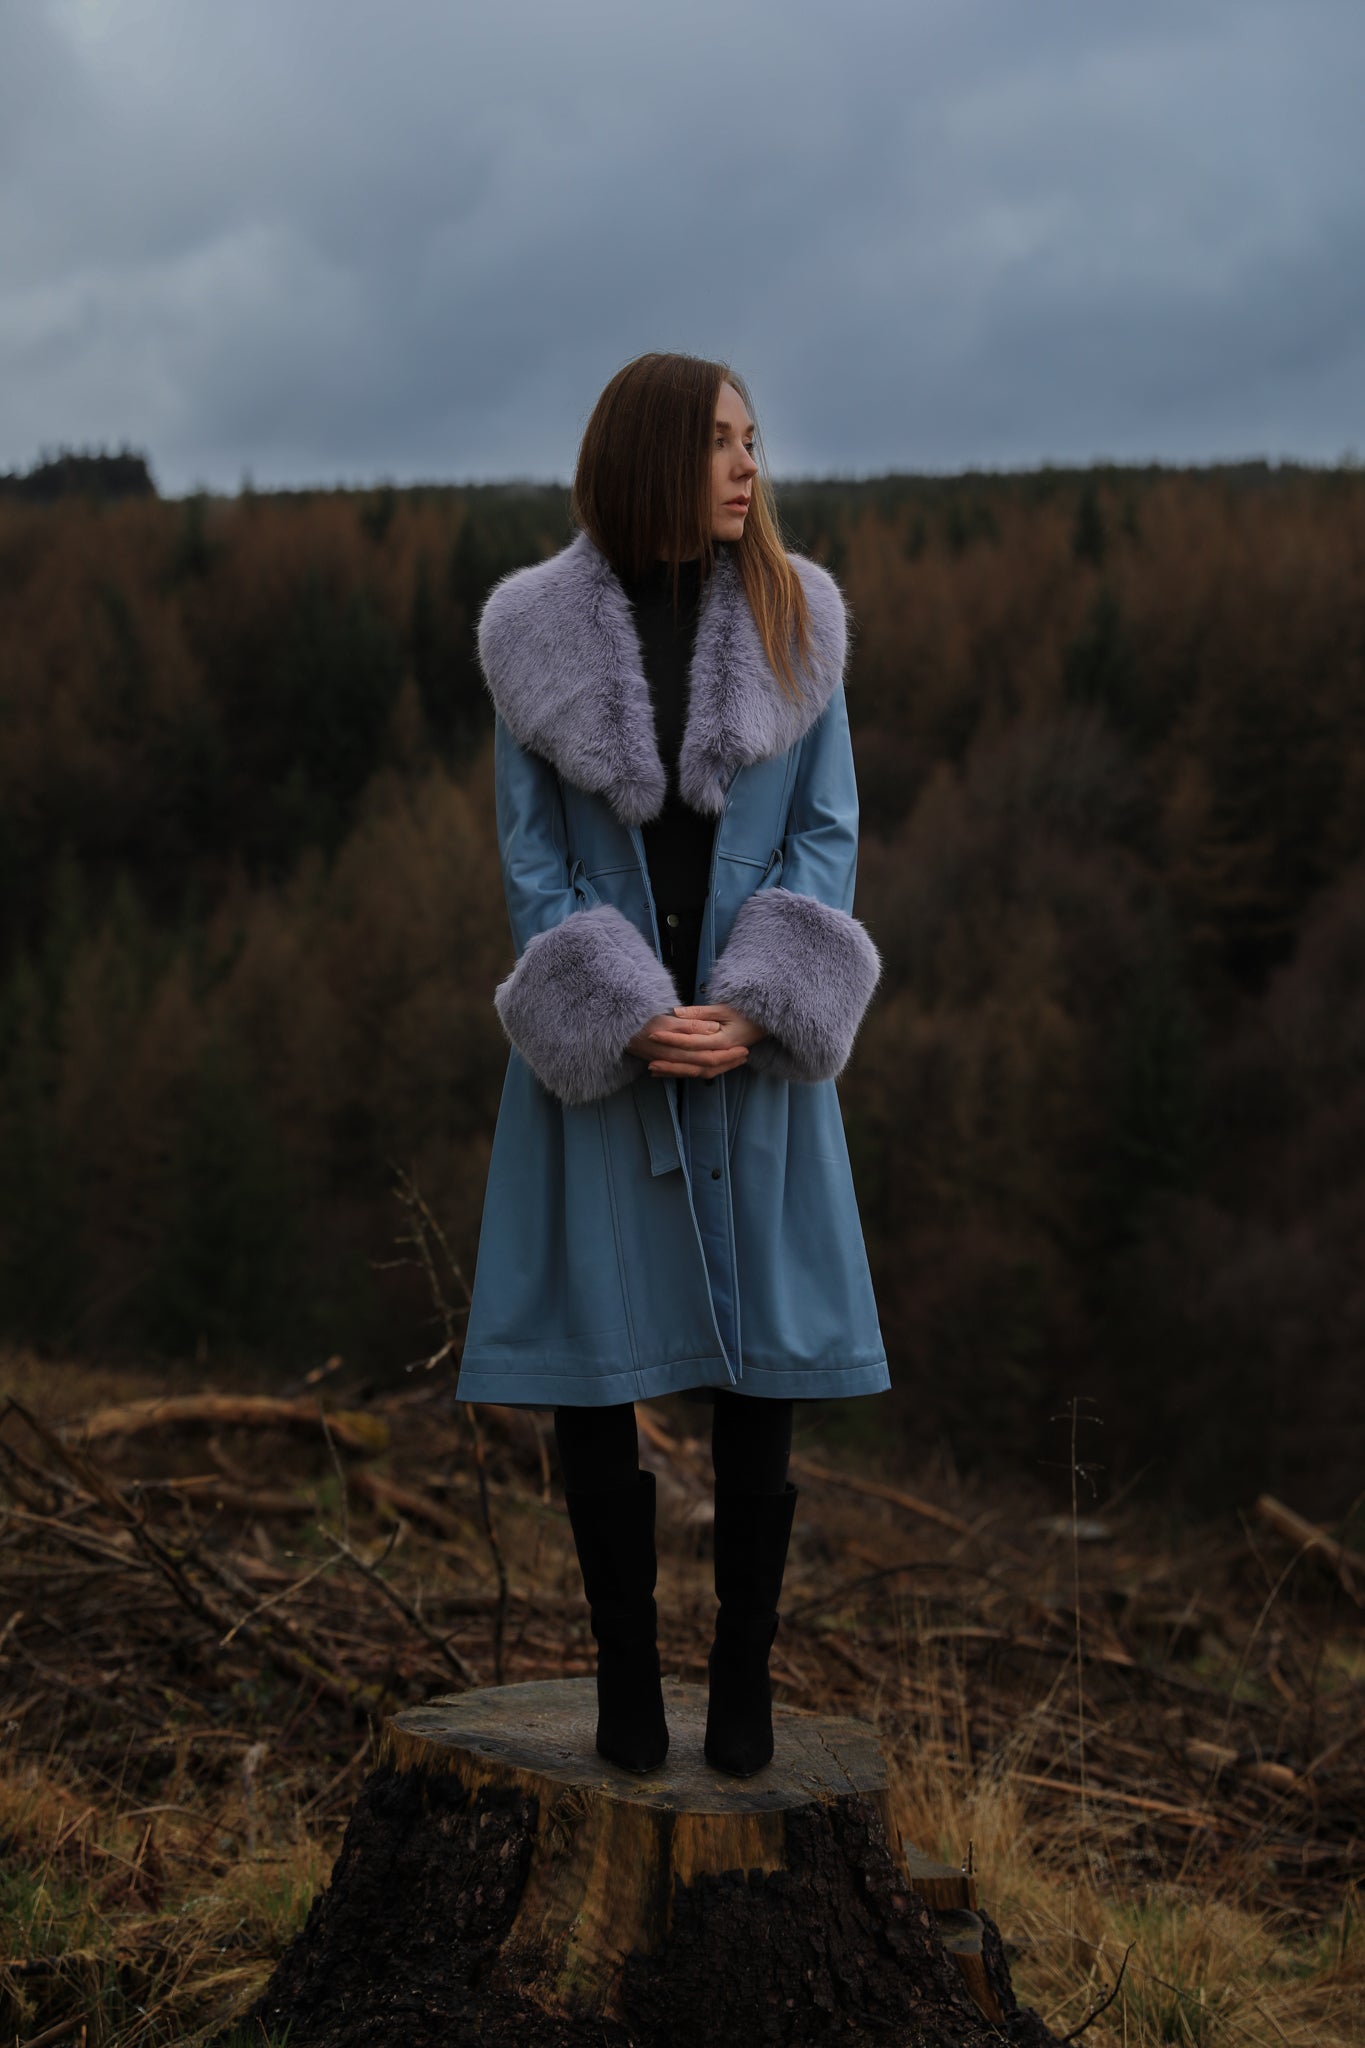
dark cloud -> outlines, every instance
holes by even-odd
[[[30,462],[42,444],[130,440],[150,451],[163,487],[431,476],[567,475],[587,409],[610,371],[641,348],[678,347],[731,358],[750,380],[778,472],[1262,453],[1332,459],[1362,438],[1359,392],[1365,387],[1364,18],[1356,0],[1207,0],[1116,10],[1081,0],[850,0],[840,12],[808,0],[656,10],[623,0],[408,0],[381,11],[365,0],[241,0],[210,10],[171,0],[27,0],[0,12],[0,467]]]

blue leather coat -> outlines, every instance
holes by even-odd
[[[660,808],[663,790],[640,651],[620,583],[584,535],[568,550],[499,584],[480,622],[480,654],[496,710],[494,765],[503,881],[517,964],[494,998],[511,1044],[491,1157],[458,1397],[541,1406],[621,1402],[709,1384],[759,1395],[817,1398],[879,1392],[890,1385],[835,1080],[881,970],[875,946],[854,916],[858,805],[842,673],[846,640],[843,602],[828,572],[794,555],[817,628],[803,707],[793,711],[777,691],[733,563],[721,557],[696,639],[680,777],[684,797],[718,816],[698,965],[698,1001],[728,1001],[768,1029],[743,1066],[709,1080],[653,1077],[625,1045],[648,1017],[680,1000],[664,966],[640,823]]]

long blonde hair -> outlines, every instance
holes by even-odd
[[[737,389],[752,419],[755,413],[745,384],[727,364],[684,354],[650,352],[634,358],[616,373],[597,400],[582,437],[572,490],[572,514],[621,577],[643,577],[662,557],[673,560],[675,604],[680,560],[700,556],[704,588],[714,568],[715,546],[711,531],[712,452],[717,401],[723,383]],[[731,547],[767,658],[783,690],[794,699],[801,695],[793,658],[804,665],[810,656],[809,617],[804,589],[783,545],[765,458],[755,424],[756,472],[743,534]]]

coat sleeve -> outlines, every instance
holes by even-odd
[[[495,991],[494,1004],[507,1037],[548,1091],[567,1104],[580,1105],[611,1093],[647,1072],[647,1063],[625,1047],[652,1015],[670,1012],[680,999],[673,978],[640,932],[616,906],[603,903],[584,906],[570,870],[562,794],[554,768],[519,744],[499,714],[495,722],[495,790],[498,838],[505,895],[517,963]]]
[[[708,984],[707,1001],[729,1003],[770,1034],[750,1047],[748,1065],[784,1080],[814,1082],[836,1077],[849,1059],[857,1031],[883,970],[880,955],[865,927],[852,915],[858,846],[858,798],[843,682],[838,684],[821,715],[803,738],[784,842],[781,884],[757,891],[743,902]]]

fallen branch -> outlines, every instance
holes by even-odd
[[[636,1402],[635,1407],[635,1417],[638,1430],[654,1450],[671,1459],[688,1458],[693,1454],[693,1445],[689,1442],[678,1438],[652,1414],[644,1403]]]
[[[1273,1497],[1263,1493],[1256,1501],[1256,1513],[1270,1526],[1305,1553],[1317,1557],[1334,1569],[1343,1588],[1357,1604],[1363,1604],[1360,1587],[1365,1585],[1365,1556],[1329,1536],[1326,1532]]]
[[[1126,1793],[1088,1783],[1084,1786],[1063,1780],[1015,1771],[1011,1775],[1014,1782],[1088,1799],[1100,1799],[1172,1820],[1193,1829],[1219,1825],[1217,1816],[1169,1802]]]
[[[1184,1744],[1184,1753],[1187,1761],[1197,1768],[1207,1769],[1212,1776],[1226,1769],[1237,1769],[1242,1777],[1277,1792],[1301,1792],[1312,1795],[1307,1773],[1301,1775],[1288,1766],[1264,1759],[1244,1758],[1241,1752],[1226,1745],[1190,1737]]]
[[[61,1433],[64,1440],[90,1444],[110,1437],[135,1435],[158,1429],[186,1426],[319,1429],[324,1418],[320,1403],[304,1399],[289,1400],[266,1396],[226,1396],[207,1394],[130,1402],[101,1409]],[[360,1411],[338,1411],[326,1414],[326,1425],[335,1441],[345,1449],[371,1456],[388,1448],[389,1432],[385,1419]]]
[[[151,1530],[120,1492],[92,1463],[66,1446],[18,1402],[10,1404],[48,1451],[69,1471],[81,1486],[127,1527],[138,1547],[189,1612],[219,1638],[238,1633],[286,1674],[315,1686],[354,1713],[365,1717],[378,1699],[377,1688],[351,1683],[333,1669],[304,1631],[287,1616],[277,1615],[277,1624],[293,1641],[281,1641],[270,1626],[231,1614],[189,1576],[187,1556],[179,1558]],[[246,1593],[239,1580],[234,1585],[224,1566],[200,1555],[194,1560],[207,1574],[235,1592]]]
[[[909,1513],[965,1536],[972,1535],[971,1525],[949,1512],[889,1484],[827,1467],[801,1454],[793,1453],[789,1462],[791,1471],[821,1483],[832,1485],[861,1495],[886,1501]]]
[[[253,1489],[211,1474],[136,1481],[128,1490],[134,1499],[150,1494],[161,1493],[257,1518],[306,1519],[315,1516],[317,1503],[308,1495],[297,1491]]]
[[[467,1522],[437,1501],[369,1470],[362,1470],[353,1474],[351,1483],[353,1490],[377,1506],[429,1527],[448,1539],[457,1540],[466,1538],[470,1532]]]

